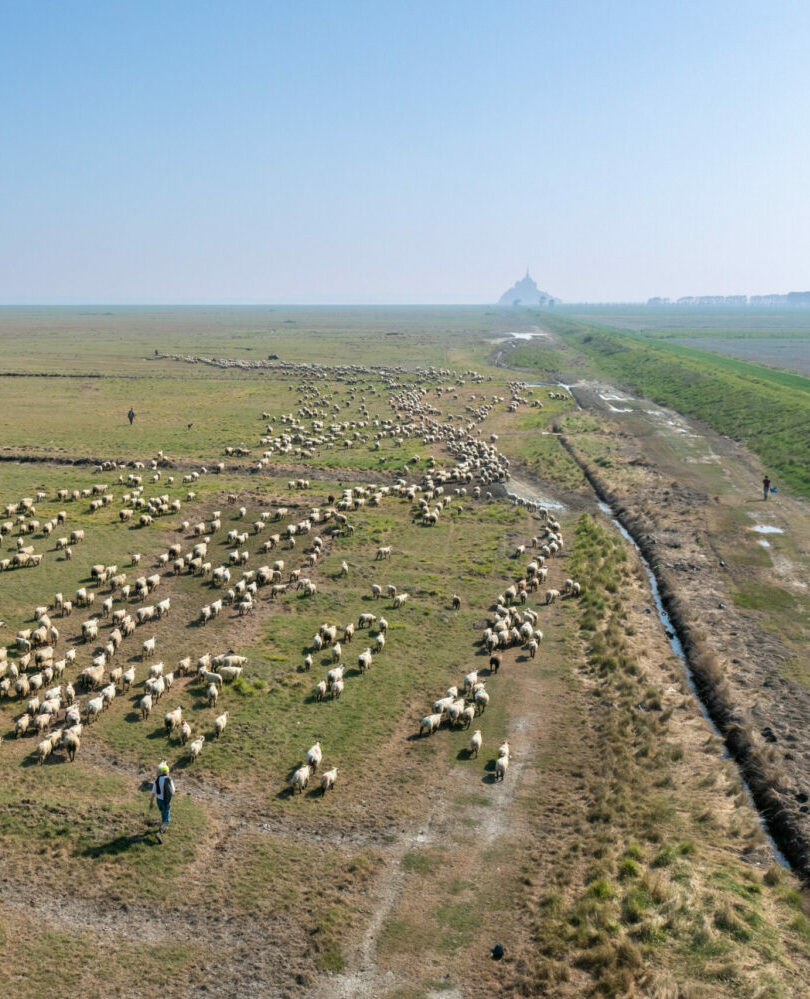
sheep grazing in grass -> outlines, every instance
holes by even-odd
[[[480,713],[483,714],[489,702],[489,694],[482,688],[475,691],[474,699],[475,707],[478,708]]]
[[[420,721],[419,730],[419,735],[430,735],[439,729],[442,719],[442,714],[439,713],[426,716]]]
[[[192,732],[191,725],[186,721],[182,721],[179,731],[181,744],[186,745],[191,736]]]
[[[408,600],[409,596],[408,592],[404,592],[396,595],[393,599],[393,608],[398,609],[402,607],[404,603]]]
[[[545,594],[545,604],[548,605],[554,603],[560,596],[560,592],[555,589],[548,589]]]
[[[459,610],[461,605],[461,598],[456,594],[452,594],[452,606],[455,611]]]
[[[45,759],[50,756],[53,747],[50,739],[44,739],[36,746],[35,755],[40,765],[44,763]]]
[[[505,741],[499,746],[497,754],[498,758],[510,758],[510,747],[508,741]]]
[[[470,750],[474,757],[477,757],[482,747],[483,740],[481,731],[479,729],[475,731],[470,739]]]
[[[104,708],[104,700],[100,697],[88,700],[86,707],[86,715],[88,724],[95,720],[102,712]]]
[[[476,715],[476,710],[474,705],[466,705],[463,710],[459,720],[465,728],[469,728]]]
[[[143,720],[146,720],[149,716],[151,712],[153,704],[153,699],[151,694],[146,694],[139,700],[139,709]]]
[[[66,752],[69,761],[73,762],[81,744],[80,738],[78,733],[70,730],[65,730],[62,736],[62,745]]]
[[[197,759],[201,752],[205,741],[205,736],[201,735],[189,744],[188,749],[188,754],[189,760],[192,764]]]
[[[388,628],[388,623],[386,619],[381,616],[378,621],[377,625],[380,633],[386,633]]]
[[[208,707],[215,707],[219,696],[219,689],[216,683],[211,683],[207,690]]]
[[[316,701],[320,702],[326,696],[327,690],[327,685],[326,681],[320,681],[315,687],[313,691],[313,695]]]
[[[172,711],[165,713],[164,718],[164,725],[166,733],[169,737],[179,729],[182,723],[182,708],[179,706]]]
[[[501,757],[496,760],[495,769],[495,781],[503,781],[509,766],[509,756]]]
[[[333,699],[339,699],[344,689],[344,681],[341,679],[329,683],[329,690]]]
[[[338,768],[334,768],[324,772],[321,777],[321,790],[322,794],[325,794],[327,790],[334,789],[335,784],[338,772]]]
[[[311,774],[310,768],[307,764],[295,770],[290,780],[290,787],[293,794],[297,791],[302,794],[308,785]]]
[[[227,711],[217,717],[214,721],[215,737],[220,738],[227,725],[229,717],[229,713]]]
[[[27,713],[25,713],[16,720],[15,725],[15,736],[18,738],[25,735],[29,727],[31,716]]]
[[[317,742],[307,751],[306,758],[306,764],[311,767],[313,772],[315,772],[322,761],[322,751],[319,742]]]

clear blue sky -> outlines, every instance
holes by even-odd
[[[752,293],[810,289],[810,5],[804,0],[577,0],[287,1],[126,0],[0,1],[0,303],[153,302],[413,303],[491,302],[529,267],[541,287],[567,300],[639,300],[655,294]]]

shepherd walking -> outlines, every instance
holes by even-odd
[[[172,779],[169,775],[170,771],[168,763],[164,760],[159,765],[157,774],[152,787],[152,795],[150,801],[150,810],[154,805],[156,801],[161,814],[161,821],[156,836],[159,843],[163,843],[163,835],[168,829],[171,816],[171,801],[176,789]]]

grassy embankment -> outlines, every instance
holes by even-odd
[[[810,496],[810,380],[799,376],[681,346],[662,343],[550,316],[545,323],[562,337],[565,344],[587,358],[598,377],[613,379],[628,385],[647,398],[704,421],[718,431],[747,444],[764,461],[775,481],[788,486],[803,496]],[[545,370],[552,361],[555,351],[530,345],[515,350],[509,362],[523,368]]]
[[[744,858],[764,853],[763,835],[732,764],[719,758],[717,738],[707,735],[692,700],[684,695],[679,666],[673,658],[659,665],[639,646],[632,608],[637,601],[639,566],[634,571],[622,540],[586,515],[578,523],[568,571],[584,582],[584,594],[577,608],[585,661],[581,676],[594,701],[582,722],[577,775],[584,779],[585,795],[566,846],[545,878],[527,878],[527,901],[538,954],[522,985],[523,995],[643,995],[789,997],[806,974],[810,925],[793,879],[777,865],[758,869]]]

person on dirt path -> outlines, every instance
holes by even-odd
[[[161,821],[156,836],[158,843],[163,843],[163,834],[168,830],[171,814],[171,801],[176,789],[172,779],[169,774],[170,770],[168,763],[164,760],[159,765],[157,774],[153,783],[150,804],[150,810],[157,801],[161,816]]]
[[[771,481],[768,475],[765,475],[762,480],[763,490],[763,500],[767,501],[771,486]]]
[[[136,414],[135,415],[134,409],[130,408],[130,409],[127,415],[129,420],[130,425],[132,425]]]

